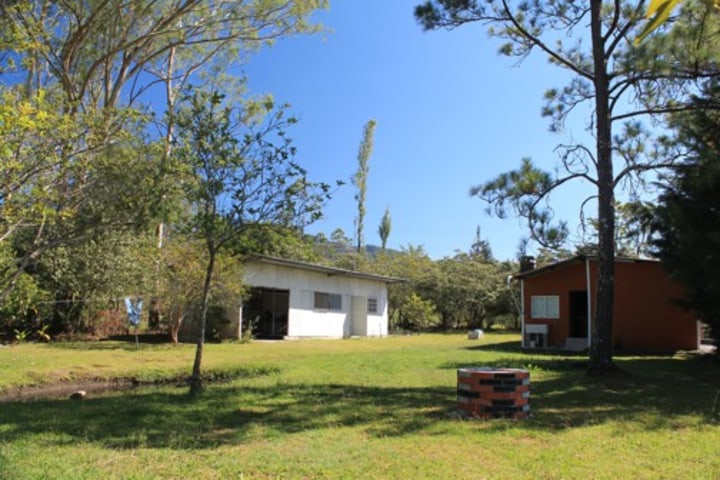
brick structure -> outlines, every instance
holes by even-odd
[[[461,416],[484,419],[497,418],[509,418],[518,419],[527,418],[530,413],[530,376],[528,370],[504,368],[462,368],[457,370],[457,407]]]

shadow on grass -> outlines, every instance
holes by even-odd
[[[490,367],[495,368],[522,368],[530,371],[530,386],[533,417],[531,428],[557,430],[611,422],[621,422],[647,429],[674,429],[684,427],[690,416],[701,422],[720,423],[720,368],[699,358],[678,359],[669,356],[615,357],[618,373],[603,377],[587,376],[587,358],[580,356],[556,356],[534,355],[501,358],[480,364],[459,363],[445,364],[442,368]]]
[[[521,343],[518,339],[517,341],[508,341],[493,343],[473,345],[472,346],[464,347],[468,350],[475,351],[500,352],[505,352],[522,353]]]
[[[456,401],[454,381],[443,387],[400,388],[396,387],[336,384],[288,384],[279,375],[276,382],[261,386],[240,381],[227,385],[213,385],[197,399],[188,398],[185,388],[147,388],[79,401],[49,400],[5,402],[0,410],[0,433],[6,443],[41,434],[44,442],[70,443],[76,441],[94,442],[113,449],[153,448],[202,449],[315,430],[335,428],[360,428],[370,436],[384,437],[453,432],[457,428]],[[519,427],[532,431],[557,431],[612,422],[620,428],[633,428],[645,430],[669,430],[698,427],[701,423],[720,421],[716,395],[720,388],[720,371],[694,360],[634,359],[619,360],[627,373],[621,376],[602,378],[587,377],[583,370],[573,367],[570,360],[550,360],[540,365],[532,358],[531,379],[532,418],[518,423]],[[508,421],[478,422],[478,433],[507,430]],[[523,366],[508,364],[510,360],[501,359],[486,366]],[[443,365],[448,370],[464,365]]]
[[[178,346],[172,344],[167,335],[155,334],[141,334],[136,344],[134,335],[118,335],[103,339],[93,341],[83,340],[68,340],[49,343],[47,347],[70,350],[121,350],[134,351],[139,349],[150,348],[154,350],[159,350],[175,348]]]
[[[574,352],[562,349],[555,349],[551,348],[543,349],[523,349],[520,340],[495,343],[481,344],[465,347],[465,349],[472,351],[497,352],[502,353],[513,353],[544,357],[550,356],[571,357],[580,355],[581,356],[587,356],[586,353],[582,353]]]
[[[429,388],[416,389],[372,387],[330,384],[326,385],[278,385],[268,387],[242,387],[230,385],[213,385],[198,398],[193,399],[187,395],[187,389],[157,388],[136,390],[117,395],[86,399],[82,401],[48,400],[3,403],[0,412],[0,428],[4,441],[11,442],[34,434],[49,434],[55,436],[60,444],[74,440],[98,442],[109,448],[211,448],[224,444],[234,444],[253,439],[333,427],[364,427],[369,434],[381,437],[413,434],[443,419],[453,406],[453,389]]]

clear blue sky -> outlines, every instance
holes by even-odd
[[[278,102],[288,102],[300,122],[288,132],[298,148],[298,159],[308,170],[312,180],[330,182],[338,178],[347,182],[325,208],[325,219],[306,229],[310,233],[329,233],[340,227],[352,239],[357,208],[354,198],[355,188],[349,181],[357,168],[357,153],[364,125],[370,118],[377,121],[373,154],[370,160],[366,207],[365,240],[367,244],[380,244],[377,228],[387,206],[393,221],[388,247],[421,246],[435,259],[469,249],[478,224],[498,259],[514,258],[518,242],[525,232],[518,219],[500,220],[485,213],[486,203],[469,196],[468,189],[518,165],[522,157],[532,157],[537,164],[549,169],[557,162],[554,147],[568,138],[549,133],[547,120],[541,117],[542,95],[547,88],[565,85],[565,74],[538,55],[517,64],[517,60],[498,55],[499,42],[489,37],[482,25],[468,25],[452,31],[423,32],[413,17],[413,7],[421,0],[333,0],[329,11],[318,13],[316,19],[331,30],[328,34],[285,39],[253,56],[245,69],[252,93],[272,93]],[[560,217],[573,221],[578,217],[577,206],[589,192],[580,183],[553,196],[552,203]],[[565,135],[581,136],[586,119],[579,117],[577,128],[569,124]]]

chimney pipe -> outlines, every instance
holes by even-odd
[[[534,270],[536,265],[535,256],[522,256],[520,260],[520,271],[521,273],[529,271]]]

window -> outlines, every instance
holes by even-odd
[[[338,311],[342,310],[342,296],[338,294],[333,294],[321,292],[314,292],[314,309],[330,310],[334,310]]]
[[[555,319],[559,318],[559,296],[531,296],[531,318],[548,318]]]
[[[367,312],[370,314],[377,314],[378,312],[378,303],[377,298],[373,297],[369,297],[367,300]]]

